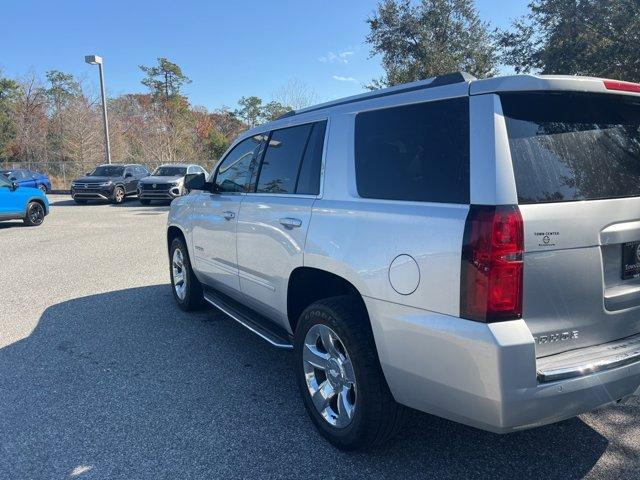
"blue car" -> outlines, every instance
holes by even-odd
[[[0,174],[0,221],[16,219],[22,219],[26,225],[33,226],[37,226],[42,224],[46,215],[49,213],[49,203],[45,193],[41,189],[37,188],[22,187],[16,182],[9,181],[6,177]]]
[[[0,174],[7,178],[9,181],[18,183],[19,186],[24,187],[38,188],[46,193],[50,192],[52,187],[50,179],[44,174],[30,170],[22,169],[15,169],[11,170],[0,170]]]

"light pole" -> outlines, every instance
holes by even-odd
[[[99,69],[101,92],[103,116],[105,143],[107,163],[111,165],[111,159],[109,137],[107,113],[107,109],[105,92],[103,68],[103,62],[102,57],[95,55],[87,55],[85,58],[85,62],[92,65],[98,65]]]

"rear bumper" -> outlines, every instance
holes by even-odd
[[[490,324],[470,321],[367,298],[365,298],[382,367],[391,391],[398,402],[413,408],[496,433],[506,433],[563,420],[637,394],[640,383],[640,360],[585,375],[548,382],[540,382],[533,338],[524,321],[520,320]]]

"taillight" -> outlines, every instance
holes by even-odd
[[[605,88],[609,90],[626,91],[640,93],[640,84],[622,81],[609,80],[605,80],[604,83]]]
[[[488,322],[521,318],[522,314],[523,258],[523,222],[518,206],[485,206],[472,205],[466,220],[462,253],[460,300],[461,317],[469,319]]]

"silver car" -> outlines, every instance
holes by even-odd
[[[184,178],[186,174],[207,173],[201,166],[193,164],[164,164],[159,166],[148,176],[141,179],[138,183],[138,195],[140,202],[144,205],[148,205],[153,200],[171,200],[187,193],[184,187]]]
[[[368,93],[304,109],[246,132],[233,144],[209,176],[187,176],[186,184],[193,192],[171,203],[167,234],[174,298],[185,311],[211,304],[275,346],[294,350],[294,369],[304,404],[315,426],[334,445],[348,450],[382,443],[399,430],[407,406],[492,432],[505,433],[559,421],[637,394],[640,383],[640,84],[567,76],[516,76],[477,80],[465,74],[454,74]]]

